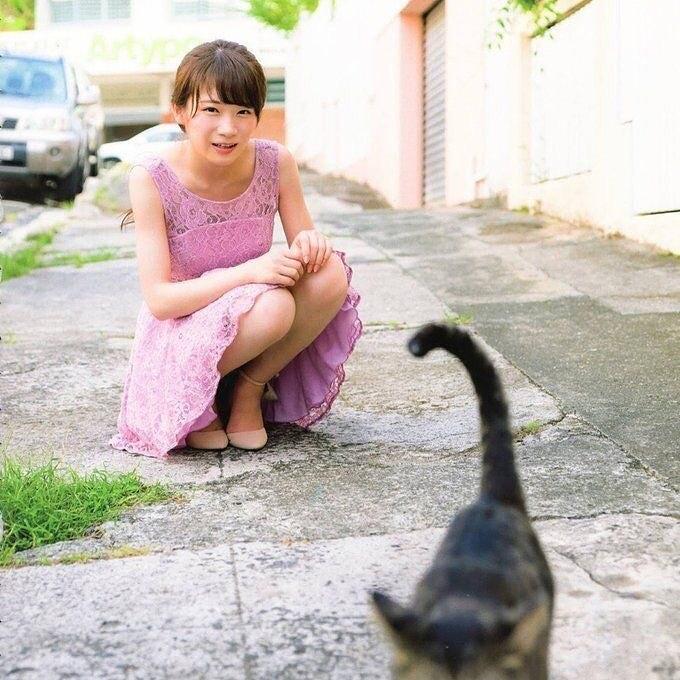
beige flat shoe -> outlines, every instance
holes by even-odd
[[[186,445],[191,448],[199,450],[210,451],[220,451],[224,450],[228,447],[230,442],[228,436],[223,429],[212,431],[199,431],[189,433],[186,438]]]
[[[253,451],[262,449],[266,445],[268,438],[265,428],[258,429],[260,430],[237,432],[228,434],[229,444],[234,447],[240,449]]]
[[[263,428],[257,430],[237,432],[225,432],[229,440],[229,444],[234,447],[245,450],[258,450],[262,448],[266,445],[268,438],[266,430]],[[260,382],[253,379],[242,370],[238,372],[243,378],[255,385],[260,386],[266,386],[267,382]]]

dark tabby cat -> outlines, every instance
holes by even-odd
[[[411,603],[404,607],[379,591],[372,591],[373,605],[397,649],[393,669],[394,678],[426,680],[545,680],[548,676],[548,649],[553,607],[553,582],[548,564],[528,518],[520,482],[515,467],[508,411],[499,377],[489,359],[468,333],[454,326],[430,324],[413,336],[407,345],[412,354],[422,357],[434,348],[444,348],[458,357],[469,373],[479,399],[482,431],[483,461],[481,493],[477,501],[465,508],[454,517],[430,567],[420,580]]]

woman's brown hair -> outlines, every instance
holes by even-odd
[[[198,107],[198,101],[201,86],[209,93],[215,93],[223,103],[243,106],[254,109],[258,123],[266,98],[267,86],[266,77],[261,65],[254,55],[244,46],[234,42],[218,39],[197,46],[187,53],[182,60],[177,70],[171,99],[171,103],[182,109],[190,100],[192,105],[190,118],[194,116]],[[133,213],[131,209],[124,214],[121,223],[121,230],[128,224],[134,223]],[[186,127],[179,125],[184,133]]]

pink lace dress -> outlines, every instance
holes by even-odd
[[[213,302],[189,315],[175,319],[157,320],[143,302],[138,314],[134,341],[124,382],[116,435],[108,442],[116,449],[165,459],[171,450],[184,447],[186,434],[206,425],[216,417],[212,405],[220,377],[216,366],[224,351],[237,337],[240,317],[250,310],[258,296],[277,285],[253,283],[231,289]],[[266,140],[255,139],[256,152],[255,171],[250,185],[243,194],[227,202],[204,199],[189,191],[162,158],[150,157],[138,161],[152,176],[163,202],[170,254],[172,281],[179,281],[199,277],[212,269],[234,266],[264,254],[272,245],[274,218],[277,211],[279,186],[277,144]],[[312,344],[298,354],[270,383],[279,399],[262,401],[264,422],[294,423],[306,428],[327,414],[345,378],[343,367],[363,330],[357,311],[360,296],[351,286],[339,312]],[[343,261],[349,284],[353,273],[342,251],[335,251]]]

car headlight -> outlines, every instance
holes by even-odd
[[[16,126],[16,130],[39,130],[66,131],[71,129],[71,122],[69,116],[61,114],[39,115],[24,116],[20,118]]]

